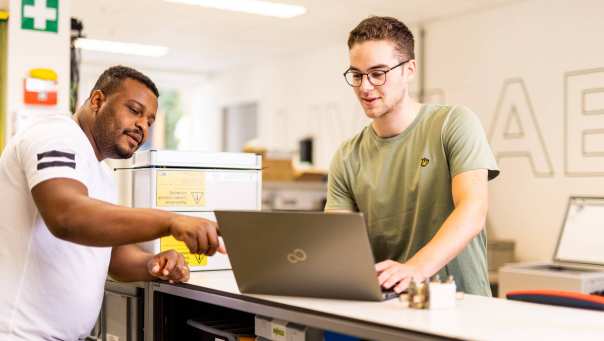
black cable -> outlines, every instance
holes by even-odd
[[[69,103],[71,114],[75,113],[78,100],[78,96],[80,77],[81,51],[75,47],[75,42],[78,38],[85,37],[82,33],[83,29],[83,24],[81,20],[71,17],[71,24],[70,47],[70,99]]]

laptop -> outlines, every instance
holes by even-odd
[[[559,237],[552,260],[542,262],[510,263],[500,268],[498,277],[500,297],[504,297],[507,293],[520,290],[554,290],[575,291],[590,294],[604,295],[604,198],[598,197],[581,197],[575,196],[569,198],[568,204]]]
[[[397,297],[394,291],[385,292],[381,290],[374,267],[375,263],[368,238],[363,215],[359,213],[286,212],[226,211],[216,210],[215,214],[227,249],[231,264],[239,290],[243,293],[314,297],[354,300],[379,301]]]
[[[558,266],[562,268],[575,269],[575,268],[586,269],[592,268],[600,271],[604,271],[604,198],[600,197],[582,197],[574,196],[569,198],[566,212],[553,259],[553,266]]]

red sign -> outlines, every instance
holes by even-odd
[[[47,80],[35,78],[26,78],[24,81],[24,103],[28,105],[39,105],[52,106],[57,104],[57,81],[53,80]]]

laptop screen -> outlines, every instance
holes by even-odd
[[[563,224],[554,259],[556,261],[600,265],[604,265],[604,198],[576,197],[570,197],[565,219]]]

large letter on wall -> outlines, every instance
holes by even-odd
[[[489,133],[490,142],[495,152],[497,160],[505,158],[519,158],[526,159],[530,164],[535,177],[548,177],[554,175],[552,164],[548,154],[526,89],[522,79],[510,79],[505,81]]]
[[[565,175],[570,176],[604,176],[604,69],[593,69],[565,73]]]

